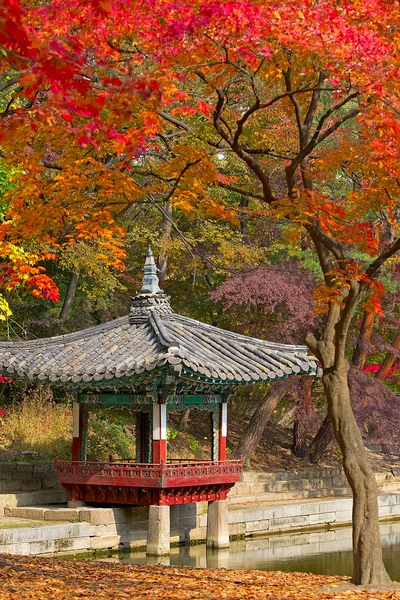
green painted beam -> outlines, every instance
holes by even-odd
[[[100,393],[98,394],[82,394],[79,401],[83,404],[106,406],[137,405],[149,405],[154,404],[150,395],[128,394],[104,394]],[[212,404],[218,404],[222,402],[222,396],[219,394],[209,395],[211,394],[181,394],[183,395],[170,396],[166,398],[167,405],[186,405],[197,406]]]

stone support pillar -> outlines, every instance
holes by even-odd
[[[229,533],[228,510],[228,500],[216,500],[208,503],[206,543],[207,547],[214,548],[224,548],[229,547]]]
[[[74,508],[85,507],[89,505],[86,502],[77,500],[69,500],[67,503],[67,508]]]
[[[167,442],[166,439],[167,435],[166,418],[166,404],[153,404],[153,457],[152,462],[155,464],[159,464],[162,462],[166,463],[166,446]]]
[[[170,564],[170,557],[169,555],[159,556],[148,555],[146,560],[146,564],[149,565],[156,565],[169,566]]]
[[[213,550],[209,548],[206,553],[206,563],[205,568],[214,569],[229,569],[229,562],[230,554],[229,549],[215,549]]]
[[[166,505],[165,506],[151,505],[149,508],[148,529],[147,538],[147,555],[154,556],[158,556],[169,555],[170,551],[170,506]]]
[[[226,449],[227,427],[227,404],[228,403],[224,402],[219,405],[219,421],[218,444],[218,461],[226,461]]]

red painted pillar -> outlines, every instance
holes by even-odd
[[[218,461],[226,461],[226,449],[227,427],[227,404],[228,403],[224,402],[219,405],[219,420],[218,443]]]
[[[82,406],[79,401],[79,395],[76,402],[73,402],[73,429],[72,452],[72,461],[82,461],[82,444],[83,422],[83,411]]]
[[[153,404],[153,458],[152,462],[159,465],[161,461],[166,462],[167,451],[166,444],[166,404]]]

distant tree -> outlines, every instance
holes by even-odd
[[[320,319],[314,314],[315,304],[312,297],[316,284],[310,272],[307,272],[297,261],[285,261],[278,264],[271,264],[258,267],[248,267],[245,273],[235,275],[229,278],[214,291],[210,293],[211,298],[222,302],[223,307],[231,323],[233,317],[233,322],[241,331],[251,335],[267,335],[269,340],[295,344],[304,343],[305,336],[309,329],[316,327]]]

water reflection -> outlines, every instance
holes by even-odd
[[[171,549],[171,555],[167,557],[148,557],[143,553],[122,554],[118,556],[101,559],[101,560],[140,564],[149,564],[176,565],[211,568],[299,571],[331,575],[351,575],[352,567],[352,558],[351,554],[352,534],[351,528],[340,528],[324,531],[289,535],[289,534],[232,542],[230,548],[217,551],[207,550],[204,544],[192,546],[182,546]],[[381,536],[385,565],[392,579],[400,580],[400,522],[381,524]]]

